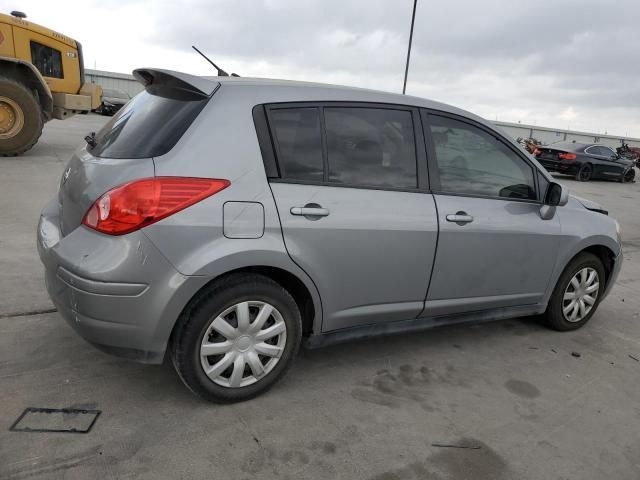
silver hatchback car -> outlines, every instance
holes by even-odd
[[[439,325],[542,314],[553,329],[571,330],[584,326],[613,285],[622,262],[619,226],[598,204],[572,197],[529,155],[483,119],[453,107],[419,98],[366,90],[307,83],[237,78],[204,78],[158,69],[139,69],[133,73],[146,88],[73,155],[61,179],[58,195],[43,209],[38,228],[38,250],[45,266],[47,290],[59,312],[82,337],[105,351],[147,363],[161,363],[168,353],[184,383],[195,393],[216,402],[245,400],[269,389],[291,365],[301,343],[313,347],[372,335],[414,331]]]

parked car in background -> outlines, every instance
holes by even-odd
[[[100,105],[95,112],[103,115],[112,116],[124,106],[131,98],[126,92],[116,89],[103,88],[102,101]]]
[[[612,149],[602,144],[586,144],[574,142],[560,142],[537,148],[534,152],[534,156],[547,170],[572,175],[579,181],[588,181],[594,179],[606,179],[627,182],[633,181],[635,176],[634,162],[619,155]]]
[[[487,121],[455,107],[410,96],[321,84],[228,77],[209,79],[164,70],[142,69],[133,73],[146,88],[73,155],[63,173],[58,192],[42,212],[38,228],[38,251],[45,266],[47,291],[61,316],[84,338],[105,351],[147,363],[161,364],[167,353],[187,388],[211,401],[228,402],[248,399],[269,389],[290,367],[301,343],[313,347],[375,335],[415,331],[441,325],[543,314],[550,327],[563,332],[585,326],[614,284],[623,260],[619,225],[600,205],[572,196],[536,160]]]

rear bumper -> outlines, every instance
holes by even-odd
[[[146,363],[161,363],[173,325],[189,299],[205,282],[204,277],[187,277],[178,273],[166,260],[141,231],[119,237],[103,235],[84,227],[79,227],[64,237],[60,233],[57,200],[53,199],[42,212],[38,226],[37,243],[39,254],[45,268],[45,280],[48,293],[61,315],[80,336],[104,351]]]
[[[579,171],[580,164],[578,164],[575,162],[567,162],[538,159],[539,163],[545,167],[548,171],[552,171],[574,175]]]

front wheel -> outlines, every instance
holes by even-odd
[[[605,272],[601,259],[590,253],[585,252],[580,254],[571,261],[560,277],[549,301],[544,317],[551,328],[560,331],[568,331],[577,329],[585,325],[595,312],[598,306],[605,287]]]
[[[287,290],[267,277],[253,274],[236,274],[216,282],[196,299],[193,305],[180,318],[171,342],[172,360],[179,375],[188,388],[206,400],[221,403],[227,403],[247,400],[264,392],[273,386],[289,369],[299,348],[301,337],[301,317],[296,303]]]
[[[631,168],[623,174],[623,183],[629,183],[634,181],[635,176],[635,172],[634,168]]]

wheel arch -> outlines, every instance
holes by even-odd
[[[50,120],[53,110],[53,98],[50,90],[43,77],[33,64],[17,59],[5,57],[0,57],[0,67],[2,71],[1,76],[20,82],[35,93],[45,119]]]
[[[582,253],[586,252],[593,254],[602,261],[605,269],[605,288],[609,288],[609,282],[615,269],[615,260],[620,253],[620,246],[610,237],[606,235],[596,235],[598,236],[587,237],[570,249],[564,252],[558,257],[555,269],[548,285],[543,302],[546,305],[555,289],[560,277],[570,263],[575,258]]]
[[[316,333],[320,333],[321,327],[322,311],[319,297],[313,286],[304,281],[296,274],[279,266],[267,265],[254,265],[250,266],[243,266],[229,270],[211,278],[190,297],[173,323],[169,337],[169,343],[176,330],[180,317],[189,310],[203,292],[210,288],[212,284],[228,276],[240,274],[259,274],[271,279],[283,287],[291,294],[299,308],[302,320],[302,331],[303,337]]]
[[[567,264],[569,263],[579,255],[583,253],[591,253],[601,260],[605,271],[605,288],[607,287],[613,271],[614,263],[616,256],[614,252],[607,246],[599,244],[594,244],[582,249],[571,258]]]

